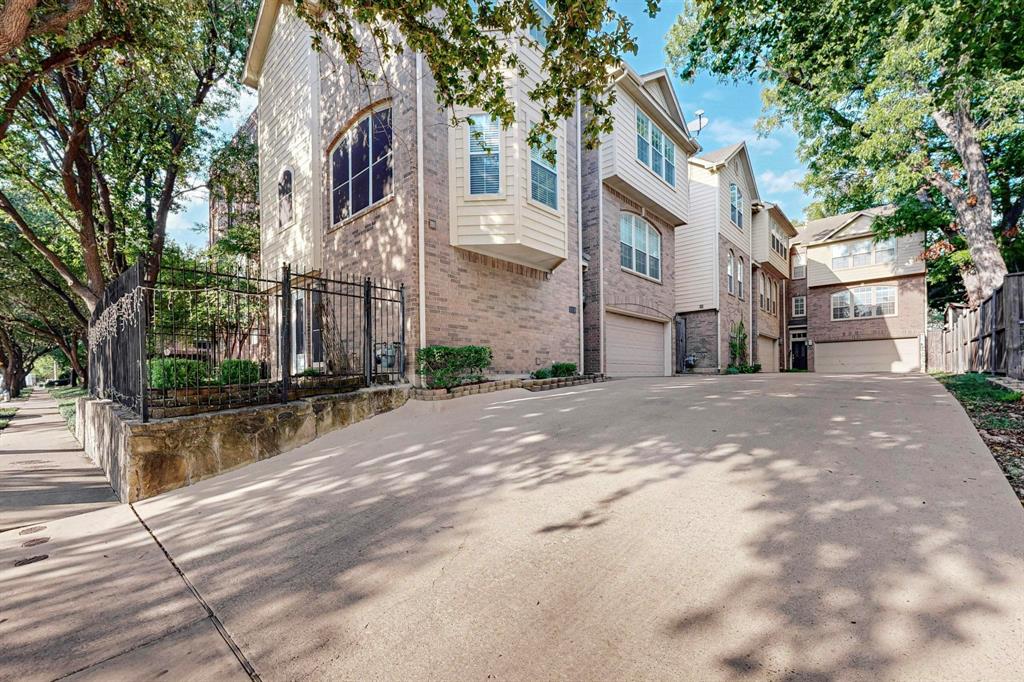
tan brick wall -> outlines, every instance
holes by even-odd
[[[891,317],[853,319],[832,321],[830,298],[834,292],[855,288],[851,285],[839,285],[811,288],[808,297],[808,334],[814,343],[824,342],[916,337],[924,332],[925,309],[927,304],[925,278],[921,274],[907,277],[869,283],[873,285],[897,284],[897,316]]]
[[[322,54],[321,106],[324,237],[324,268],[326,272],[365,275],[406,283],[410,361],[418,339],[417,209],[415,59],[408,51],[394,61],[390,92],[382,84],[369,87],[357,78],[353,70]],[[424,82],[425,235],[426,335],[427,344],[477,344],[490,346],[494,354],[493,372],[524,373],[556,361],[579,362],[579,297],[578,272],[575,122],[569,121],[570,138],[559,181],[568,183],[567,221],[568,258],[550,274],[451,247],[449,239],[448,116],[436,106],[429,69]],[[329,147],[367,106],[390,95],[393,109],[394,197],[368,213],[335,227],[330,226]]]
[[[753,273],[751,293],[754,307],[753,326],[752,362],[760,363],[765,368],[772,366],[784,367],[783,361],[786,353],[785,345],[784,320],[786,319],[788,295],[784,295],[786,281],[769,270],[758,270]],[[755,338],[759,335],[776,339],[780,339],[778,356],[773,358],[760,358],[758,351],[758,345]],[[763,272],[766,281],[765,304],[768,308],[768,294],[771,290],[772,282],[777,286],[778,300],[773,312],[761,308],[761,276]]]
[[[703,370],[718,370],[717,332],[718,314],[716,310],[704,310],[682,314],[685,321],[685,352],[687,356],[693,355],[695,360],[694,369],[698,371]]]
[[[750,301],[751,290],[750,255],[720,234],[719,239],[720,305],[721,314],[719,319],[721,332],[720,347],[721,366],[723,369],[732,362],[729,343],[730,337],[735,325],[741,321],[747,333],[747,357],[749,362],[752,347],[756,341],[752,331]],[[734,285],[734,294],[728,293],[728,280],[727,257],[731,248],[737,260],[737,269],[739,257],[743,258],[746,271],[744,276],[745,288],[743,298],[738,297],[738,288]]]

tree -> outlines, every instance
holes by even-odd
[[[31,36],[62,34],[71,22],[83,16],[93,8],[93,0],[59,0],[55,1],[37,0],[6,0],[0,11],[0,58],[4,57],[24,43]]]
[[[208,180],[209,200],[211,207],[211,220],[218,223],[210,226],[211,240],[210,249],[215,255],[236,256],[254,259],[259,257],[260,234],[258,145],[255,139],[255,119],[251,118],[233,137],[216,148],[212,154]]]
[[[15,53],[15,62],[0,69],[0,101],[9,102],[0,131],[0,209],[90,312],[95,308],[107,283],[124,270],[140,254],[148,255],[147,281],[155,281],[166,239],[166,224],[183,190],[182,181],[201,166],[211,122],[228,106],[247,43],[247,31],[255,12],[256,0],[120,0],[112,7],[101,1],[96,10],[69,24],[64,34],[30,37]],[[56,252],[43,234],[53,226],[31,222],[32,207],[44,207],[65,234],[72,236],[78,268]],[[48,69],[56,55],[66,54],[69,45],[72,53]]]
[[[529,133],[530,143],[540,146],[559,121],[574,114],[577,97],[592,114],[585,123],[584,141],[590,148],[596,145],[602,133],[611,131],[614,94],[608,87],[611,73],[619,67],[623,54],[637,52],[637,43],[630,33],[631,21],[610,7],[608,0],[429,0],[380,0],[372,3],[361,0],[296,0],[296,9],[315,32],[314,46],[321,47],[327,38],[334,42],[344,60],[357,66],[365,81],[380,79],[377,64],[384,63],[407,47],[422,54],[436,82],[436,97],[441,106],[451,109],[458,106],[482,110],[500,120],[507,127],[515,121],[515,106],[505,82],[509,73],[522,73],[525,67],[516,46],[535,39],[523,37],[531,28],[540,39],[544,80],[528,94],[541,105],[542,119]],[[660,0],[645,0],[647,14],[654,16],[660,8]]]
[[[861,208],[870,203],[917,203],[944,211],[952,218],[938,231],[947,241],[962,243],[969,255],[960,266],[969,301],[977,303],[1001,283],[1007,269],[999,244],[1015,238],[1024,208],[1024,167],[1019,162],[1024,144],[1024,48],[1018,34],[1024,19],[1024,4],[996,0],[968,3],[951,0],[864,0],[856,3],[822,0],[795,3],[773,0],[759,3],[689,1],[668,36],[669,61],[687,78],[704,69],[727,79],[757,79],[766,84],[762,129],[768,131],[790,122],[801,137],[799,152],[810,168],[804,186],[819,193],[830,210]],[[917,230],[897,218],[879,229]]]

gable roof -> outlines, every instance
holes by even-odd
[[[715,171],[729,164],[738,156],[742,158],[741,162],[745,167],[751,179],[753,194],[750,200],[756,203],[761,201],[748,150],[744,140],[737,143],[692,157],[689,162],[702,166],[710,171]]]
[[[846,213],[810,221],[800,230],[796,242],[803,244],[810,244],[826,242],[835,237],[845,228],[861,217],[866,217],[872,220],[877,217],[891,215],[896,208],[891,205],[883,205],[866,209]]]
[[[664,67],[641,75],[640,78],[647,88],[657,88],[660,92],[665,104],[673,118],[680,122],[683,128],[689,133],[684,116],[668,71]]]
[[[793,225],[791,221],[778,204],[769,202],[758,205],[761,209],[765,210],[776,219],[783,231],[790,237],[794,237],[799,233]]]

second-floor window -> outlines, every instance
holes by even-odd
[[[675,186],[675,145],[650,119],[647,115],[637,109],[636,115],[637,131],[637,157],[639,161],[650,168],[670,185]]]
[[[392,111],[388,106],[371,112],[352,125],[338,141],[331,153],[332,224],[337,224],[391,195],[393,190]]]
[[[761,309],[764,310],[766,309],[766,280],[765,276],[762,272],[759,277],[759,304]]]
[[[891,316],[896,314],[897,293],[894,284],[858,287],[847,291],[837,292],[831,296],[832,320]]]
[[[554,209],[558,208],[558,188],[557,155],[552,161],[548,161],[546,157],[547,153],[556,154],[555,138],[549,134],[542,146],[531,146],[530,163],[531,199]]]
[[[734,253],[730,250],[727,256],[727,289],[730,294],[734,294],[734,280],[735,258]]]
[[[656,279],[660,279],[661,245],[660,233],[644,219],[637,215],[629,213],[622,213],[620,219],[620,263],[623,268]]]
[[[792,309],[793,307],[792,313],[794,317],[802,317],[806,316],[806,296],[796,296],[793,298]]]
[[[802,279],[806,277],[806,252],[801,251],[794,254],[792,266],[792,275],[793,279]]]
[[[281,174],[278,185],[278,227],[282,228],[290,224],[293,219],[293,172],[289,169],[284,169]]]
[[[875,243],[871,238],[845,242],[832,245],[831,252],[833,270],[844,269],[889,263],[895,261],[895,238],[889,238]]]
[[[745,261],[741,256],[738,260],[737,273],[737,288],[738,296],[740,299],[744,298],[744,279]]]
[[[777,226],[773,223],[771,227],[771,248],[784,259],[788,250],[788,239]]]
[[[533,8],[540,18],[540,24],[536,26],[531,26],[529,32],[531,37],[542,47],[547,47],[546,27],[553,22],[553,16],[551,9],[547,0],[532,0]]]
[[[730,218],[738,227],[742,228],[744,215],[743,204],[743,196],[742,191],[737,184],[733,183],[730,186]]]
[[[468,151],[469,155],[469,194],[474,195],[495,195],[500,193],[500,182],[501,178],[500,165],[501,156],[500,143],[501,126],[497,119],[483,114],[470,115]]]

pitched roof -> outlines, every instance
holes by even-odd
[[[890,215],[894,212],[895,207],[890,204],[870,208],[809,221],[800,230],[794,243],[808,244],[826,241],[846,226],[862,216],[873,218]]]
[[[710,165],[717,165],[725,163],[735,155],[738,151],[746,145],[744,140],[739,142],[725,147],[710,151],[701,153],[695,160],[703,161]]]

